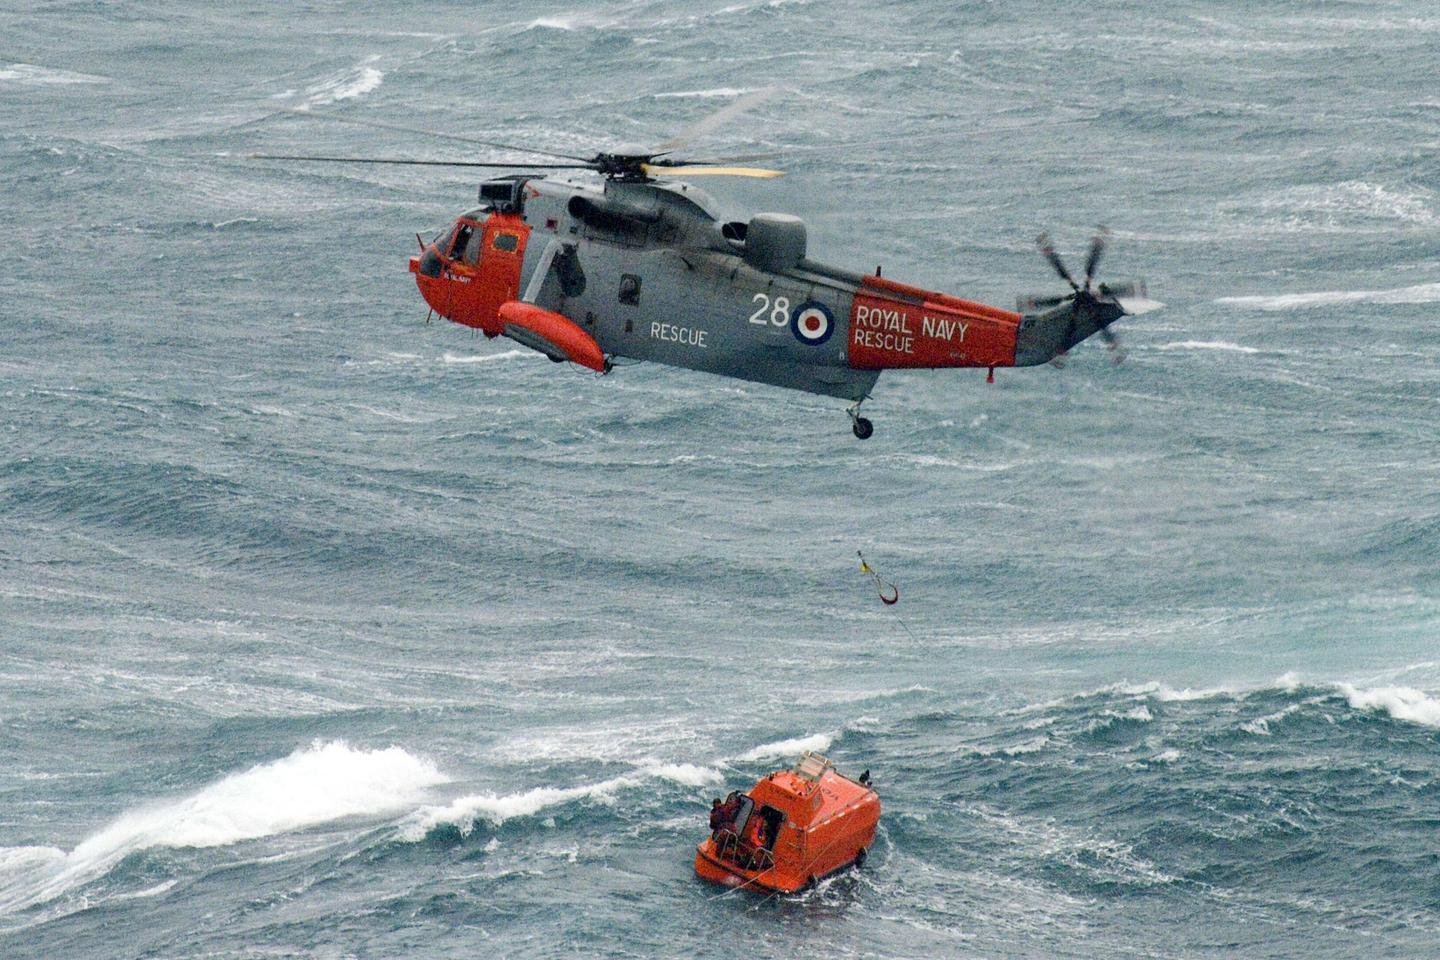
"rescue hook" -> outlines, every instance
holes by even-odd
[[[862,574],[866,574],[872,577],[875,583],[879,597],[884,604],[891,605],[898,603],[899,597],[898,587],[883,578],[864,560],[863,553],[857,550],[857,555],[860,561],[860,570]]]

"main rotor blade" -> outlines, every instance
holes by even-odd
[[[971,140],[978,140],[1022,130],[1040,129],[1091,122],[1100,119],[1100,113],[1071,119],[1039,121],[1033,123],[1015,124],[977,129],[955,129],[845,141],[839,140],[816,144],[806,144],[781,147],[773,154],[780,157],[788,157],[796,153],[822,151],[831,153],[892,144],[909,144],[939,140],[961,142]],[[759,159],[759,157],[736,157],[737,160]]]
[[[1028,313],[1034,310],[1050,308],[1074,300],[1074,294],[1062,296],[1024,296],[1017,298],[1017,310],[1021,313]]]
[[[1073,290],[1078,292],[1080,288],[1064,265],[1056,251],[1047,233],[1042,233],[1037,239],[1037,245],[1044,256],[1056,271],[1070,286]]]
[[[1088,289],[1105,248],[1109,235],[1109,229],[1101,224],[1092,242],[1085,266],[1085,284]]]
[[[409,165],[520,169],[594,169],[589,163],[578,163],[562,164],[517,162],[511,163],[464,161],[421,160],[389,158],[364,158],[333,156],[252,154],[250,159],[333,162],[340,163]]]
[[[754,91],[699,120],[676,135],[658,146],[656,156],[674,151],[705,135],[774,96],[781,88],[776,85]]]
[[[319,119],[333,122],[433,137],[459,142],[500,149],[505,149],[535,154],[560,159],[587,161],[592,158],[549,151],[518,145],[435,131],[325,113],[320,113],[292,108],[283,108],[278,112]]]
[[[657,177],[683,175],[687,177],[702,176],[732,176],[756,178],[773,178],[783,176],[784,171],[763,168],[732,166],[672,166],[648,164],[641,164],[641,170],[648,176]]]

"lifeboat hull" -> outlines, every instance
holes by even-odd
[[[825,873],[816,875],[799,873],[776,868],[750,870],[718,858],[715,853],[713,842],[708,839],[698,846],[694,867],[697,876],[709,882],[728,887],[744,889],[767,893],[791,894],[801,892],[817,882],[856,864],[857,858],[833,867]]]
[[[730,814],[734,822],[728,828],[723,824],[697,847],[694,868],[700,878],[725,886],[769,892],[794,893],[863,860],[874,840],[881,811],[879,798],[866,779],[852,780],[837,773],[828,760],[816,754],[806,754],[794,770],[777,771],[764,778],[743,798],[731,795],[740,812]]]

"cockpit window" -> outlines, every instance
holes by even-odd
[[[464,252],[474,232],[474,226],[463,222],[457,230],[450,248],[450,255],[452,259],[458,259]]]
[[[513,251],[517,249],[518,245],[518,236],[510,233],[499,233],[494,238],[493,245],[495,249],[503,251]]]

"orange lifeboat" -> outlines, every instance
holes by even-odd
[[[694,868],[698,876],[718,884],[791,894],[849,866],[862,864],[874,839],[881,811],[879,797],[869,784],[868,771],[855,781],[838,773],[828,758],[807,751],[793,769],[777,771],[760,780],[747,795],[732,794],[726,803],[712,810],[712,835],[698,845]]]

